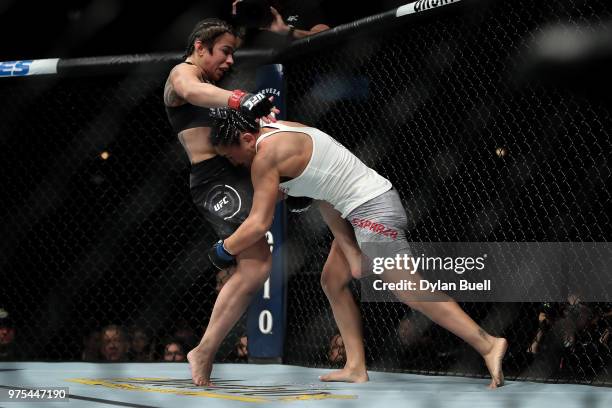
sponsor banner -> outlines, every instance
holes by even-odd
[[[362,264],[361,295],[363,301],[442,301],[452,299],[465,302],[565,302],[571,297],[587,302],[611,302],[612,284],[612,243],[540,242],[430,243],[405,243],[400,250],[389,251],[390,243],[363,243],[362,250],[367,256]]]
[[[29,76],[34,75],[57,74],[58,57],[53,59],[24,60],[14,61],[8,61],[0,62],[0,77],[8,77]]]
[[[462,0],[421,0],[399,7],[396,11],[396,17],[399,17],[407,15],[421,12],[447,5],[460,2]]]

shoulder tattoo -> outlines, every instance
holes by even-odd
[[[164,104],[167,106],[172,107],[170,106],[175,106],[179,100],[179,99],[170,81],[169,81],[165,83],[164,92]]]

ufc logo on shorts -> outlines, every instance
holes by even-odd
[[[220,210],[224,207],[223,206],[229,203],[227,196],[224,196],[218,203],[214,205],[214,210],[218,212]]]
[[[380,235],[387,236],[393,239],[393,240],[397,239],[398,231],[394,229],[388,227],[381,223],[374,222],[370,220],[366,219],[361,219],[356,217],[351,220],[351,224],[357,228],[368,229],[373,232]]]

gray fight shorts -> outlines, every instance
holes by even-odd
[[[393,257],[397,254],[410,254],[410,248],[406,238],[405,231],[407,224],[407,216],[396,189],[392,189],[366,202],[355,209],[346,218],[353,226],[358,244],[362,251],[368,258],[381,257]]]

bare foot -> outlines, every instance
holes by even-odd
[[[331,372],[327,374],[320,376],[319,379],[324,382],[342,382],[357,383],[361,383],[369,381],[367,371],[359,369],[353,370],[345,367],[345,368]]]
[[[502,361],[508,346],[507,340],[504,338],[494,338],[494,344],[491,350],[485,355],[483,357],[492,379],[488,387],[492,389],[500,387],[504,385],[504,377],[502,369]]]
[[[189,363],[191,371],[192,379],[193,383],[198,386],[208,386],[213,385],[210,380],[210,376],[212,369],[212,359],[207,357],[206,354],[200,351],[196,347],[190,351],[187,355],[187,359]]]

